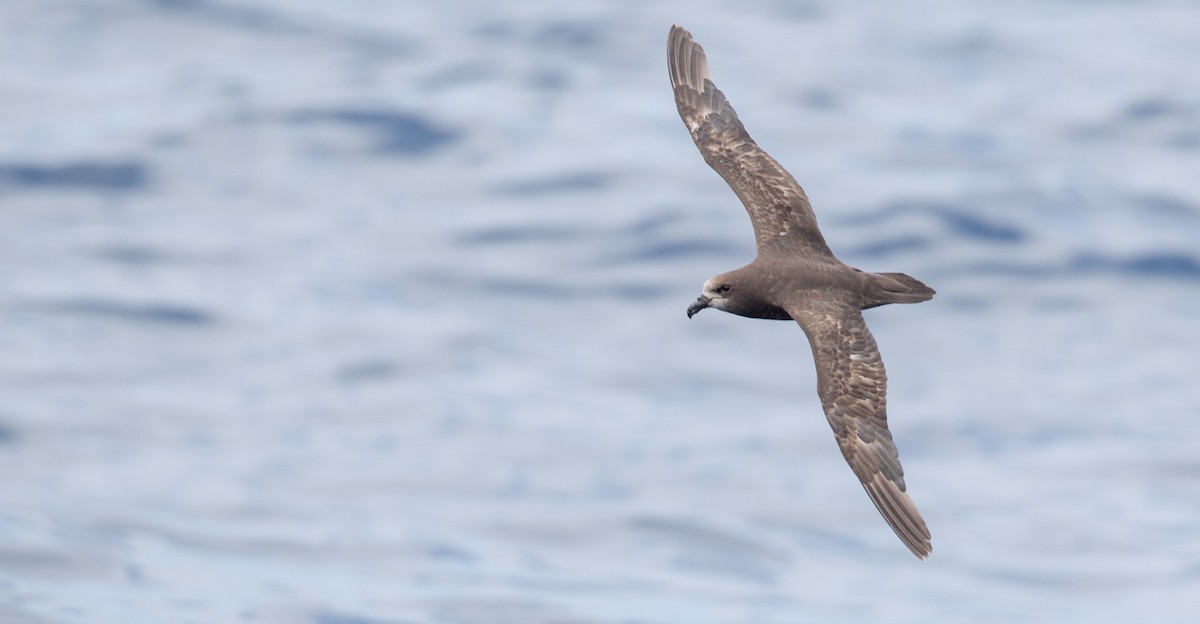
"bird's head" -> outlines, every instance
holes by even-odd
[[[689,319],[704,308],[713,308],[744,317],[779,320],[791,320],[789,313],[775,302],[772,289],[763,287],[761,270],[749,266],[716,276],[705,282],[702,293],[689,307],[687,311]]]
[[[702,309],[711,307],[721,310],[728,310],[731,306],[731,302],[736,289],[735,285],[728,275],[722,275],[710,279],[705,282],[702,293],[687,309],[689,319]]]

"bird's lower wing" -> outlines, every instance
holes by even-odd
[[[930,532],[907,491],[898,452],[887,425],[886,406],[886,373],[877,345],[858,307],[842,302],[810,302],[787,307],[789,312],[805,331],[812,347],[818,378],[818,391],[823,408],[843,455],[879,511],[905,545],[919,558],[925,559],[931,552]]]

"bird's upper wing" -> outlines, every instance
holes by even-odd
[[[678,111],[705,160],[730,185],[747,209],[753,225],[759,255],[776,253],[833,256],[820,232],[808,198],[799,184],[780,164],[758,146],[749,135],[726,98],[713,82],[702,46],[693,41],[690,33],[679,26],[672,26],[668,43],[668,66]]]
[[[907,492],[898,452],[887,425],[886,406],[886,373],[877,345],[858,308],[850,302],[830,301],[814,301],[810,299],[787,306],[788,312],[801,326],[809,338],[816,365],[819,397],[843,455],[877,508],[898,536],[915,555],[923,559],[931,553],[930,532]]]

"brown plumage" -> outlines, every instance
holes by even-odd
[[[892,303],[915,303],[931,299],[935,292],[916,279],[901,273],[868,273],[846,265],[833,256],[820,231],[807,196],[795,179],[752,140],[722,92],[714,85],[703,50],[686,30],[674,25],[668,40],[668,66],[678,111],[706,162],[730,185],[748,211],[756,237],[757,256],[751,264],[708,280],[700,297],[688,309],[689,318],[703,308],[712,307],[750,318],[796,320],[809,339],[817,371],[819,397],[843,455],[880,513],[907,547],[924,560],[931,552],[930,533],[906,489],[898,452],[887,426],[885,369],[874,339],[860,310]]]

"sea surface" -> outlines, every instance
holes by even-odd
[[[1190,1],[741,2],[517,1],[43,0],[0,3],[0,623],[7,624],[277,623],[295,624],[1194,623],[1200,585],[1200,7]],[[820,411],[809,347],[796,324],[684,312],[707,278],[753,259],[753,234],[736,197],[702,161],[674,109],[664,58],[670,24],[685,25],[705,48],[715,77],[756,139],[801,180],[837,256],[863,270],[908,272],[939,290],[934,301],[866,312],[890,371],[890,418],[912,493],[933,534],[933,557],[918,562],[884,524],[842,459]]]

